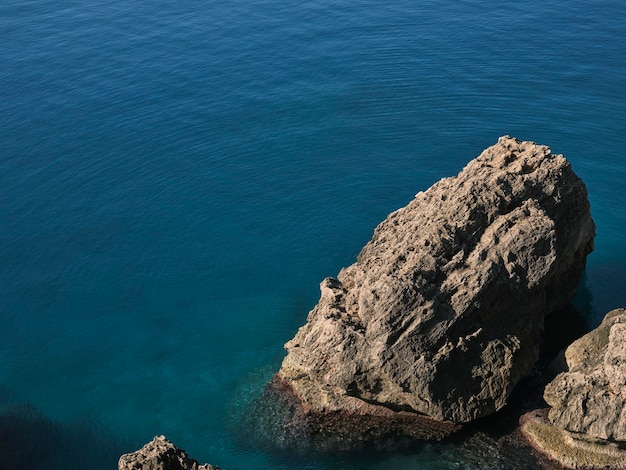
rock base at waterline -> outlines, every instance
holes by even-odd
[[[298,382],[299,389],[294,388],[292,382],[287,380],[278,373],[267,384],[262,394],[249,404],[236,425],[236,432],[241,439],[254,445],[292,452],[335,452],[369,450],[391,451],[405,448],[418,440],[428,439],[439,440],[460,429],[459,425],[448,422],[441,422],[414,412],[400,410],[396,411],[352,397],[338,400],[335,395],[320,392],[314,401],[310,396],[304,401],[300,393],[314,393],[302,389],[303,382]]]
[[[567,468],[595,468],[626,469],[626,309],[617,309],[608,313],[598,327],[572,343],[564,352],[564,370],[545,387],[544,396],[545,402],[550,406],[549,410],[528,414],[522,420],[522,429],[531,444],[538,450]]]
[[[585,469],[589,470],[604,469],[621,470],[626,469],[626,450],[616,443],[588,440],[580,434],[570,432],[552,425],[548,419],[548,409],[529,412],[520,419],[521,431],[531,446],[545,456],[558,463],[562,466],[569,469]]]

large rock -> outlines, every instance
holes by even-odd
[[[156,437],[136,452],[122,455],[119,460],[118,465],[118,470],[219,470],[219,468],[208,464],[199,465],[197,461],[189,458],[185,451],[178,448],[161,435]]]
[[[545,387],[544,398],[551,408],[547,414],[539,412],[525,416],[521,428],[533,446],[568,468],[605,468],[626,469],[626,310],[618,309],[609,312],[599,326],[570,345],[565,352],[566,369]]]
[[[354,264],[340,271],[337,279],[326,278],[321,285],[321,299],[295,337],[285,345],[288,353],[274,381],[299,401],[305,416],[377,415],[403,412],[444,423],[444,430],[495,412],[504,406],[512,389],[532,368],[538,357],[546,314],[563,307],[574,295],[589,252],[593,249],[594,228],[585,187],[562,155],[553,154],[548,147],[504,137],[468,164],[458,176],[442,179],[380,224]]]

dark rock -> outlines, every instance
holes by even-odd
[[[401,416],[429,423],[415,437],[440,437],[458,428],[454,423],[465,423],[502,409],[515,385],[528,374],[539,357],[546,314],[564,307],[575,293],[588,253],[592,250],[595,231],[583,182],[575,175],[565,157],[551,153],[549,148],[503,136],[496,145],[487,149],[456,177],[443,179],[382,222],[353,265],[340,271],[338,279],[328,278],[321,283],[321,299],[295,337],[285,345],[288,353],[275,380],[300,406],[300,416],[316,417],[305,422],[309,435],[351,416],[354,423],[375,416],[388,423]],[[356,440],[365,437],[355,423],[351,432]]]
[[[219,468],[208,464],[199,465],[197,461],[189,458],[185,451],[177,448],[163,436],[156,436],[153,440],[137,451],[132,453],[122,455],[119,460],[118,465],[118,470],[219,470]]]

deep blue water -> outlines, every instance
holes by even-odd
[[[598,234],[577,303],[594,326],[611,307],[626,306],[626,191],[626,10],[621,1],[399,0],[392,2],[364,0],[203,0],[105,0],[6,0],[0,3],[0,409],[0,468],[115,469],[118,456],[163,433],[196,458],[229,469],[444,469],[470,466],[456,447],[426,445],[412,452],[383,454],[373,458],[354,455],[291,457],[241,443],[228,421],[241,396],[258,390],[280,363],[283,343],[292,337],[318,298],[318,283],[351,263],[384,215],[408,203],[415,193],[452,174],[504,134],[545,144],[566,156],[587,185]]]

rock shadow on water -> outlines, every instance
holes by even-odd
[[[47,419],[32,405],[24,404],[10,404],[3,404],[0,410],[0,462],[2,462],[2,468],[11,469],[37,469],[50,462],[58,459],[57,450],[61,444],[61,438],[58,425]]]
[[[48,418],[31,404],[5,402],[0,405],[0,461],[2,470],[39,470],[43,468],[50,470],[95,470],[116,468],[118,457],[125,451],[132,446],[109,434],[93,423],[85,422],[70,424],[62,424]]]
[[[624,276],[624,270],[626,266],[626,259],[620,257],[620,254],[616,254],[616,259],[599,263],[590,264],[587,268],[583,281],[585,290],[579,289],[579,294],[575,300],[577,307],[581,308],[587,308],[589,313],[589,325],[590,329],[598,326],[601,322],[608,311],[617,308],[622,308],[626,303],[626,276]],[[579,307],[579,301],[582,305]]]

